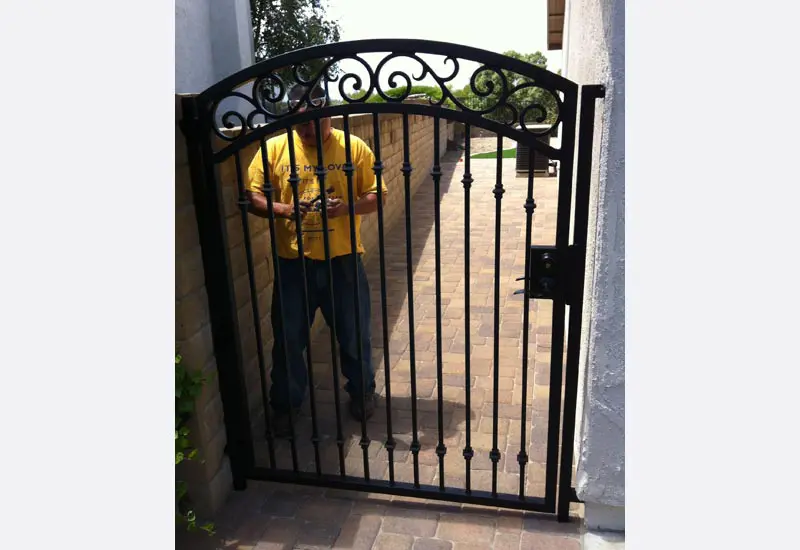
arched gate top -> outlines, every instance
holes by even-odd
[[[572,139],[564,140],[561,150],[554,148],[539,139],[555,132],[560,125],[571,129],[575,123],[578,87],[574,82],[545,69],[505,55],[463,45],[434,41],[406,39],[377,39],[343,42],[306,48],[279,55],[246,68],[211,86],[197,97],[201,125],[226,144],[214,156],[225,157],[259,138],[311,118],[359,113],[405,113],[429,115],[459,121],[496,132],[555,158],[564,159],[571,155]],[[297,112],[303,102],[293,108],[279,109],[293,83],[299,83],[311,87],[318,84],[328,89],[336,86],[343,103],[304,113]],[[431,99],[424,105],[405,102],[415,85],[428,85],[431,80],[441,89],[441,100]],[[477,104],[456,97],[447,84],[468,74],[471,93]],[[397,58],[416,63],[419,71],[391,70],[388,66]],[[436,71],[422,55],[442,55],[447,74]],[[335,74],[333,68],[343,61],[361,66],[358,71]],[[370,64],[361,54],[386,54],[375,64]],[[478,68],[471,71],[461,69],[464,61],[478,63]],[[370,98],[381,98],[383,103],[372,103]]]

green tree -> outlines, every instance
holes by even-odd
[[[340,28],[338,22],[327,18],[325,0],[250,0],[254,48],[256,63],[284,53],[308,47],[338,42],[340,38]],[[329,59],[317,59],[304,62],[301,74],[303,79],[317,77]],[[291,87],[294,81],[294,74],[291,67],[284,67],[273,72],[281,79],[285,88],[283,94]],[[273,80],[265,84],[271,87],[270,97],[280,97],[281,93]],[[285,109],[283,102],[276,103],[266,102],[272,112]],[[338,73],[338,68],[334,65],[327,70],[332,77]]]
[[[526,124],[544,123],[551,124],[555,121],[558,113],[555,99],[551,93],[541,88],[532,86],[520,88],[508,98],[508,104],[514,107],[517,111],[517,116],[522,116],[524,108],[537,104],[542,108],[532,108],[526,113],[525,120]],[[466,106],[472,109],[488,109],[498,103],[503,87],[501,76],[497,72],[490,70],[485,70],[478,74],[475,83],[477,91],[486,92],[491,88],[492,92],[484,97],[476,93],[469,84],[455,94]],[[504,55],[547,69],[547,59],[540,51],[524,54],[512,50],[504,52]],[[509,90],[529,84],[534,84],[534,80],[509,70],[501,70]],[[499,108],[487,113],[485,117],[500,121],[507,121],[514,115],[508,108]]]
[[[329,19],[326,14],[326,5],[323,0],[250,0],[255,58],[257,62],[291,51],[307,47],[340,41],[340,27],[337,21]],[[320,60],[316,63],[309,64],[309,69],[318,69],[325,60]]]

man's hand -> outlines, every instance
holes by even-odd
[[[341,199],[337,198],[333,198],[328,200],[327,212],[328,218],[332,218],[349,215],[348,207]]]
[[[294,203],[275,203],[275,208],[276,214],[280,217],[291,219],[294,219],[295,215],[295,207]],[[311,209],[311,204],[307,201],[300,201],[298,204],[300,215],[303,216]]]

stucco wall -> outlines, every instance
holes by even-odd
[[[624,186],[624,0],[568,0],[566,7],[564,63],[566,77],[580,84],[603,84],[607,87],[605,99],[597,103],[587,259],[586,296],[581,360],[582,382],[579,398],[583,411],[576,438],[579,452],[576,485],[578,496],[587,503],[587,523],[592,527],[624,529],[624,515],[616,514],[589,517],[592,506],[624,508],[625,483],[624,428]]]
[[[253,63],[253,52],[249,5],[248,0],[175,0],[175,81],[176,93],[198,93],[217,81]]]

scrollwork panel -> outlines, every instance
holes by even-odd
[[[406,51],[352,53],[308,59],[286,66],[268,70],[214,101],[211,108],[215,122],[211,130],[223,141],[234,142],[259,126],[277,121],[297,113],[309,98],[311,88],[317,85],[324,87],[334,104],[404,103],[419,90],[424,91],[429,106],[461,111],[537,136],[553,134],[562,120],[564,105],[564,90],[537,81],[535,73],[542,68],[530,66],[532,74],[523,75],[499,64],[489,64],[454,56]],[[304,85],[305,92],[298,105],[290,107],[287,102],[288,93],[296,83]]]

